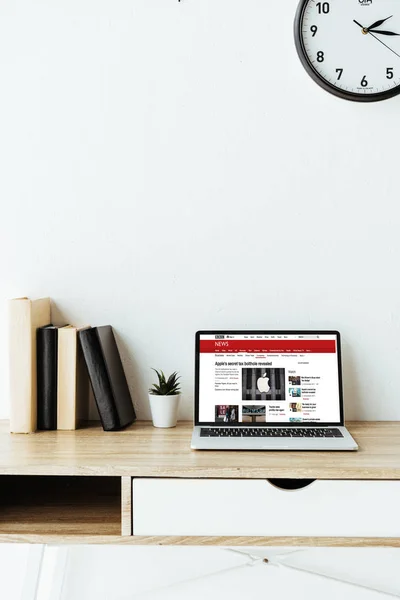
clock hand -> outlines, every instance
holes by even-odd
[[[400,54],[399,54],[396,52],[391,48],[384,43],[384,42],[374,35],[374,33],[369,32],[372,37],[373,37],[379,42],[387,48],[397,56],[400,58]]]
[[[352,21],[357,24],[361,29],[362,33],[366,34],[370,33],[369,34],[373,37],[379,42],[386,47],[397,56],[400,58],[400,54],[399,54],[393,50],[393,49],[388,46],[381,40],[377,37],[370,31],[362,26],[358,21],[354,20]]]
[[[377,21],[367,28],[360,24],[358,21],[354,20],[352,21],[356,24],[361,28],[362,32],[362,33],[366,34],[371,31],[384,35],[393,36],[400,35],[393,32],[376,29],[376,28],[380,26],[387,20],[393,17],[393,15],[389,17],[388,18]]]
[[[382,35],[391,36],[399,36],[400,34],[389,31],[385,31],[377,29],[368,29],[369,32],[377,33]]]
[[[369,27],[366,29],[370,30],[375,28],[381,26],[384,22],[393,17],[393,15],[385,19],[381,20],[379,20],[375,22]]]

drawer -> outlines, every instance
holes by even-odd
[[[400,504],[400,481],[317,480],[300,489],[281,489],[267,480],[169,479],[140,479],[133,479],[133,535],[220,536],[316,536],[339,537],[400,537],[400,520],[398,515]]]

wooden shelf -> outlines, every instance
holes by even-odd
[[[194,451],[190,449],[192,423],[181,423],[175,428],[167,430],[153,428],[150,422],[139,422],[122,432],[105,433],[98,423],[76,431],[41,432],[25,435],[8,433],[8,423],[3,421],[0,425],[0,474],[21,475],[118,476],[145,477],[244,478],[393,479],[400,479],[400,422],[370,422],[348,423],[349,430],[359,445],[359,452],[284,452]]]
[[[46,536],[59,535],[64,536],[121,535],[121,485],[120,478],[100,477],[74,477],[40,476],[36,477],[20,476],[0,476],[0,486],[2,491],[0,501],[0,535],[35,535]]]
[[[18,533],[0,534],[0,543],[39,543],[84,545],[99,544],[153,546],[201,546],[244,547],[274,547],[278,546],[313,547],[382,547],[400,548],[400,538],[374,538],[328,537],[237,537],[229,536],[225,537],[169,536],[124,536],[97,534],[99,535],[75,534],[64,534],[48,533],[44,532],[28,534]]]

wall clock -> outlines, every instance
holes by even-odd
[[[313,80],[327,91],[343,99],[365,102],[383,100],[394,96],[400,93],[400,0],[301,0],[295,17],[294,32],[297,52],[304,67]]]

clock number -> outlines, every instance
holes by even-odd
[[[340,80],[342,76],[343,70],[342,68],[337,68],[336,71],[337,74],[338,72],[337,80]]]
[[[312,33],[312,37],[315,37],[316,33],[318,29],[316,25],[312,25],[310,28],[310,29]]]
[[[317,61],[320,63],[324,62],[324,52],[322,51],[318,51],[317,54]]]
[[[322,2],[324,3],[319,2],[316,4],[318,11],[318,13],[321,14],[328,14],[330,10],[330,6],[328,2]]]
[[[389,79],[393,79],[394,75],[393,70],[393,68],[387,68],[386,71],[386,78]]]
[[[366,80],[366,76],[364,75],[361,81],[361,86],[365,88],[366,87],[368,86],[368,81]]]

